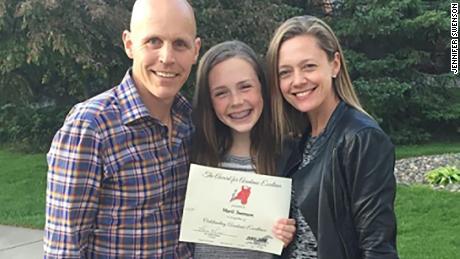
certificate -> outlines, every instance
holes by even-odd
[[[288,218],[289,214],[291,187],[291,179],[238,171],[209,167],[191,164],[180,233],[179,241],[191,242],[261,251],[280,255],[284,244],[272,235],[272,228],[277,220],[281,218]]]

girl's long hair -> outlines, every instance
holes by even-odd
[[[242,42],[238,41],[227,41],[216,45],[211,48],[204,54],[199,63],[197,73],[196,86],[193,101],[193,110],[192,115],[194,124],[196,130],[192,142],[191,160],[194,163],[217,167],[231,147],[233,142],[230,128],[221,122],[217,117],[213,108],[212,103],[209,85],[209,74],[213,67],[222,62],[231,58],[239,58],[249,63],[257,74],[261,87],[261,92],[263,100],[263,108],[261,116],[251,131],[250,135],[251,143],[250,154],[255,167],[256,172],[260,174],[275,175],[275,157],[278,152],[275,150],[274,141],[274,136],[270,120],[271,116],[270,101],[264,70],[256,54],[249,46]]]

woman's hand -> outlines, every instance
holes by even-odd
[[[293,219],[279,219],[275,224],[272,229],[273,235],[284,243],[284,247],[288,246],[292,241],[294,237],[294,235],[296,231],[295,220]]]

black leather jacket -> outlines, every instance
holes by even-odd
[[[296,143],[293,149],[284,153],[285,175],[292,178],[297,204],[316,237],[318,245],[318,259],[337,259],[346,258],[350,259],[367,258],[398,258],[396,247],[396,221],[394,211],[394,204],[396,185],[394,174],[394,147],[387,135],[380,129],[376,122],[361,112],[341,102],[337,107],[330,119],[322,137],[315,144],[313,160],[304,168],[297,170],[302,158],[306,136]]]

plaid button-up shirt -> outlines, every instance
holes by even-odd
[[[51,148],[47,156],[49,169],[48,174],[45,235],[44,240],[45,258],[191,258],[192,250],[190,244],[179,242],[179,230],[185,195],[189,164],[188,151],[193,130],[190,115],[192,109],[183,96],[177,96],[172,107],[173,128],[171,147],[168,142],[168,128],[156,119],[152,118],[140,98],[128,71],[121,84],[74,107],[67,117],[64,124],[54,137]]]

